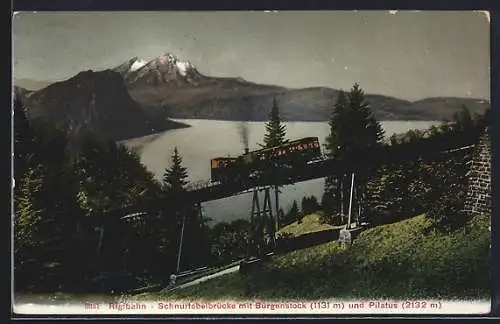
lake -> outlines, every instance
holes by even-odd
[[[190,181],[208,180],[210,176],[210,159],[223,156],[237,156],[243,153],[244,147],[242,134],[246,132],[248,139],[248,145],[250,150],[258,149],[265,132],[265,122],[245,122],[186,119],[178,119],[177,121],[191,125],[189,128],[177,129],[129,140],[122,142],[128,147],[138,152],[144,165],[157,179],[161,179],[165,168],[169,167],[174,147],[176,147],[182,157],[184,166],[188,169]],[[247,193],[237,196],[209,202],[202,204],[204,215],[216,221],[229,221],[241,218],[250,218],[251,194]],[[315,195],[319,202],[323,193],[324,179],[317,179],[284,187],[280,196],[280,205],[286,213],[295,199],[300,204],[303,195]],[[287,132],[287,138],[291,140],[306,137],[318,137],[322,146],[329,131],[329,125],[325,122],[286,122]],[[403,133],[411,129],[426,129],[433,125],[440,124],[436,121],[381,121],[386,137],[388,137],[395,133]],[[274,198],[272,202],[274,209]]]

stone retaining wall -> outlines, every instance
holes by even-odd
[[[464,208],[466,212],[473,214],[491,214],[491,142],[489,129],[486,129],[476,145],[469,167],[468,176],[468,189]]]

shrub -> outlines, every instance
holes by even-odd
[[[469,219],[469,215],[463,211],[463,206],[466,192],[463,184],[451,184],[447,193],[439,197],[427,212],[426,216],[433,224],[435,228],[445,231],[452,231],[458,228],[465,226]]]

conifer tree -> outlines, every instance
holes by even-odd
[[[189,250],[188,246],[193,234],[191,225],[196,219],[194,206],[182,206],[182,205],[177,208],[166,210],[163,211],[163,219],[160,220],[164,227],[174,226],[178,229],[177,242],[176,252],[179,263],[177,264],[176,271],[179,271],[179,268],[186,264],[186,256],[185,251]],[[163,186],[165,194],[177,194],[186,191],[185,187],[188,183],[188,177],[187,168],[183,166],[182,158],[179,153],[177,147],[175,147],[171,159],[171,163],[170,167],[166,169],[163,178]],[[167,235],[160,235],[161,244],[167,251],[168,247],[171,242]],[[172,224],[173,221],[175,225]]]
[[[273,98],[273,105],[269,114],[269,120],[266,124],[265,128],[267,133],[264,136],[264,147],[272,147],[281,145],[285,142],[286,128],[284,121],[281,116],[277,102],[275,98]]]
[[[182,164],[182,158],[179,154],[176,146],[174,152],[171,159],[171,167],[166,169],[163,178],[163,182],[165,191],[171,193],[184,191],[185,187],[188,183],[187,179],[188,177],[187,169]]]
[[[347,142],[348,138],[348,130],[346,129],[347,116],[348,109],[347,104],[347,100],[345,92],[341,90],[338,95],[337,100],[334,106],[334,109],[331,115],[331,118],[328,123],[330,127],[330,131],[328,136],[326,138],[326,145],[327,157],[334,158],[338,156],[340,151]]]
[[[298,201],[294,200],[292,205],[289,211],[288,212],[287,218],[289,223],[291,223],[298,220],[300,213],[297,202]]]
[[[356,151],[377,146],[382,144],[384,139],[384,132],[381,125],[374,117],[368,105],[365,101],[364,92],[356,82],[347,94],[340,90],[330,122],[330,133],[326,139],[326,147],[328,156],[332,158],[343,158]],[[339,186],[342,185],[344,193],[343,198],[348,197],[347,193],[351,184],[347,180],[346,176],[342,175],[338,182],[332,177],[327,177],[325,183],[325,192],[332,200],[334,195],[339,195],[340,191]],[[356,183],[358,187],[358,192],[363,193],[362,189],[366,181],[367,176],[367,172],[360,170],[356,176]],[[326,203],[329,199],[326,197],[322,199]],[[347,207],[347,202],[344,198],[344,207]],[[332,206],[331,202],[326,205]]]
[[[278,146],[283,144],[287,140],[285,139],[286,133],[286,126],[283,119],[280,114],[279,106],[277,104],[276,98],[273,98],[273,104],[271,110],[269,114],[269,120],[266,124],[265,128],[267,133],[264,136],[264,145],[260,145],[266,148]],[[275,195],[276,207],[275,211],[276,219],[276,229],[279,229],[280,226],[279,221],[279,192],[280,194],[279,186],[275,186]]]
[[[342,150],[343,146],[347,141],[347,130],[345,129],[348,109],[347,104],[347,98],[345,92],[341,90],[338,95],[331,117],[328,123],[330,127],[329,135],[326,138],[326,153],[329,158],[338,158]],[[322,199],[322,209],[326,217],[331,222],[334,215],[340,211],[338,204],[340,201],[340,182],[345,178],[342,175],[338,176],[330,176],[325,179],[324,193]]]

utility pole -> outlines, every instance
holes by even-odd
[[[275,199],[276,211],[275,216],[276,214],[276,223],[275,227],[276,231],[279,230],[279,217],[280,213],[279,206],[279,187],[277,186],[275,186]]]
[[[351,221],[352,203],[353,194],[354,184],[354,173],[352,173],[351,180],[350,200],[349,203],[348,221],[347,228],[349,229],[351,226]]]
[[[180,267],[180,261],[182,249],[182,245],[183,241],[184,231],[186,218],[185,213],[186,215],[185,211],[183,214],[183,218],[181,232],[179,247],[178,254],[177,262],[177,266],[176,273],[179,273]]]

